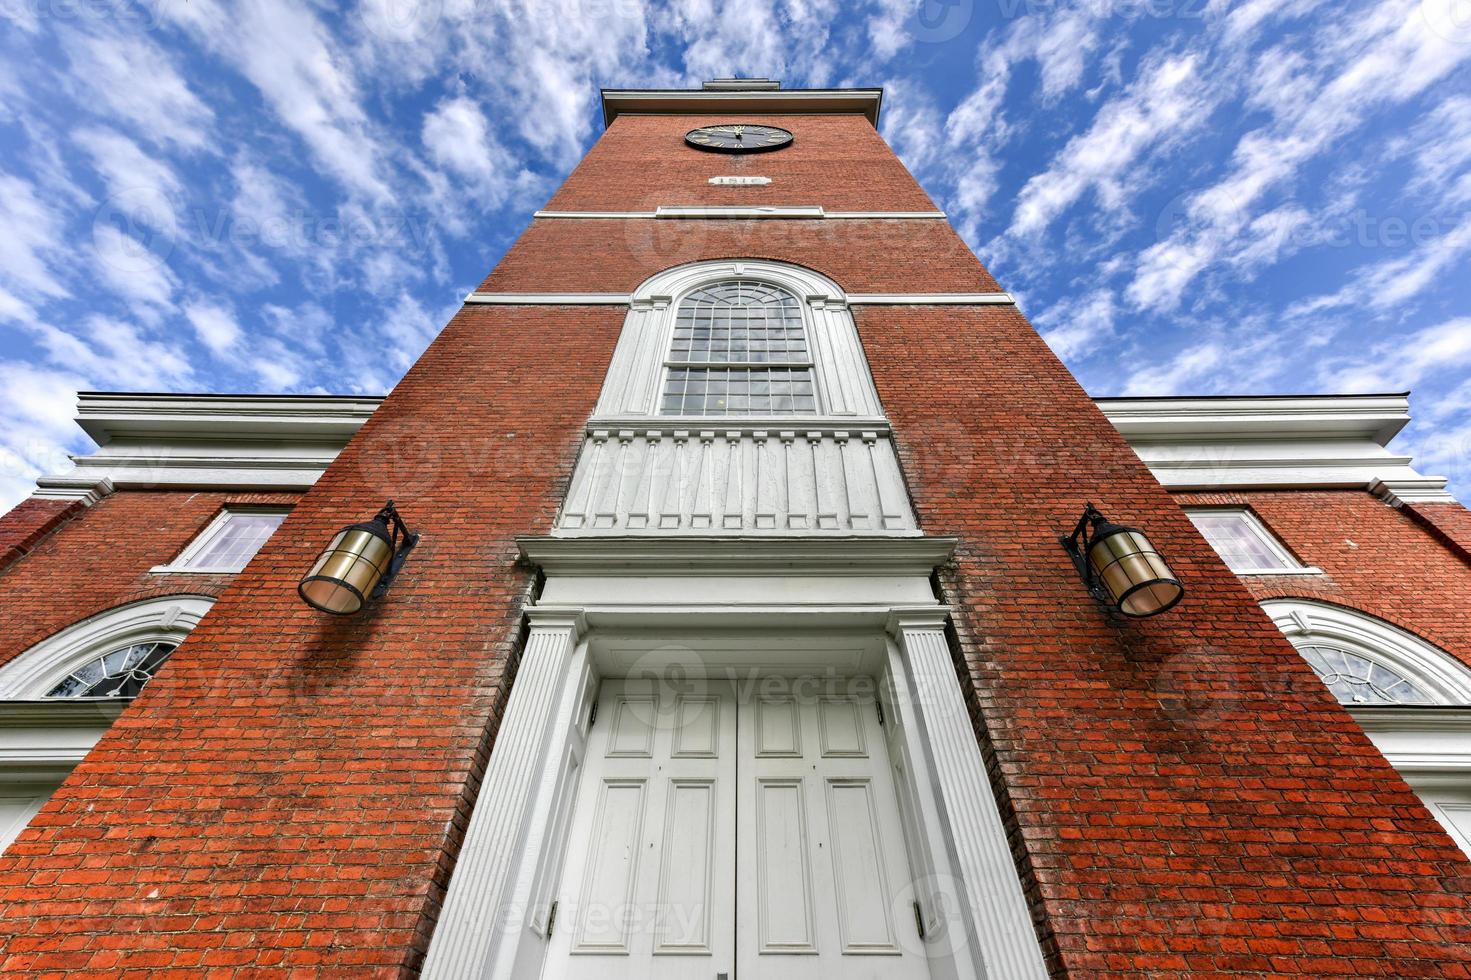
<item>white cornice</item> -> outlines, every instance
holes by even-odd
[[[988,293],[961,293],[867,294],[861,293],[849,294],[844,298],[824,295],[819,297],[827,302],[840,305],[845,301],[850,305],[1014,305],[1015,298],[1006,292]],[[466,295],[464,303],[474,305],[628,305],[633,302],[633,295],[626,293],[568,293],[488,292],[477,291]]]
[[[467,295],[464,300],[465,304],[480,305],[627,305],[632,301],[629,293],[507,293],[475,291]]]
[[[938,211],[827,211],[819,205],[719,206],[713,205],[659,205],[655,211],[579,211],[543,210],[535,212],[533,217],[539,219],[711,219],[790,219],[927,220],[946,219],[946,213]]]
[[[78,395],[78,424],[99,446],[95,452],[73,455],[74,470],[38,479],[38,496],[93,501],[112,489],[163,486],[274,490],[302,490],[312,486],[383,399],[363,396],[321,396],[161,394],[83,392]]]
[[[1231,397],[1101,398],[1096,403],[1161,483],[1174,490],[1219,490],[1265,488],[1330,488],[1374,490],[1395,506],[1408,502],[1451,501],[1444,478],[1423,475],[1412,469],[1412,458],[1390,452],[1385,446],[1410,420],[1407,394],[1353,395]]]
[[[933,569],[948,560],[958,540],[949,537],[835,536],[827,538],[759,537],[749,536],[737,539],[706,536],[658,537],[647,536],[599,537],[539,537],[517,538],[524,559],[554,575],[633,574],[643,576],[680,576],[692,573],[730,575],[772,575],[793,574],[831,576],[885,574],[929,575]]]
[[[745,90],[637,90],[603,89],[602,94],[605,127],[621,114],[698,114],[799,113],[803,114],[860,113],[877,128],[882,99],[882,89]]]
[[[848,294],[847,301],[850,305],[1013,305],[1016,301],[1011,294],[1003,292],[975,293]]]

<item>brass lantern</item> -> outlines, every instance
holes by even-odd
[[[1178,603],[1184,596],[1183,586],[1145,534],[1136,528],[1113,524],[1089,502],[1072,533],[1060,539],[1092,596],[1127,616],[1141,618],[1163,613]]]
[[[419,535],[408,530],[390,499],[372,520],[346,526],[339,531],[300,582],[297,592],[305,602],[316,609],[335,615],[349,615],[359,612],[366,603],[380,598],[385,593],[419,539]]]

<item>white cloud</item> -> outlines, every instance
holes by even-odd
[[[1413,389],[1427,377],[1449,371],[1460,373],[1471,367],[1471,317],[1458,317],[1417,331],[1407,336],[1373,346],[1357,355],[1328,362],[1320,374],[1331,390],[1364,392]]]
[[[57,255],[63,248],[63,216],[41,200],[34,185],[21,178],[0,172],[0,269],[10,284],[29,294],[56,297],[65,296],[67,291],[56,278],[47,257]]]
[[[1137,190],[1141,171],[1136,162],[1142,153],[1204,122],[1206,105],[1203,80],[1198,77],[1195,57],[1166,58],[1150,68],[1122,95],[1102,106],[1088,131],[1070,140],[1046,171],[1031,178],[1022,189],[1009,234],[1018,237],[1036,236],[1091,188],[1105,208],[1117,208]]]
[[[119,34],[85,37],[68,32],[62,36],[71,66],[70,77],[80,81],[88,91],[86,102],[132,124],[148,138],[193,149],[202,148],[209,138],[214,114],[192,91],[163,49],[141,37]]]
[[[1324,32],[1316,38],[1325,67],[1319,84],[1265,86],[1258,95],[1279,121],[1245,134],[1238,143],[1227,176],[1188,200],[1189,225],[1143,251],[1126,294],[1136,308],[1174,309],[1181,302],[1185,289],[1206,269],[1231,253],[1236,237],[1250,224],[1250,211],[1268,191],[1294,178],[1305,163],[1363,124],[1371,110],[1411,98],[1471,55],[1471,45],[1456,43],[1428,29],[1414,0],[1396,0],[1379,4],[1337,33]],[[1269,66],[1276,58],[1296,55],[1274,49],[1263,54],[1260,64]]]
[[[185,315],[203,344],[216,354],[224,354],[234,347],[243,336],[243,332],[232,311],[224,306],[204,300],[195,300],[183,306]]]
[[[1294,304],[1287,312],[1288,318],[1299,318],[1331,309],[1363,305],[1373,309],[1386,310],[1399,306],[1442,280],[1448,271],[1471,251],[1471,213],[1467,213],[1454,225],[1430,237],[1409,254],[1357,269],[1350,274],[1350,283],[1334,293],[1309,298]]]
[[[79,130],[73,134],[73,141],[88,155],[107,188],[108,198],[103,207],[105,212],[122,216],[133,222],[157,229],[175,238],[180,228],[179,213],[183,206],[184,190],[178,177],[167,163],[144,151],[136,142],[110,129],[93,127]]]
[[[124,297],[146,307],[170,307],[177,280],[148,239],[131,237],[112,224],[104,222],[93,226],[94,270],[103,280]]]
[[[1099,343],[1114,333],[1115,303],[1113,293],[1106,289],[1099,289],[1080,297],[1054,304],[1036,319],[1036,323],[1045,340],[1059,358],[1066,360],[1079,359],[1097,352]]]
[[[380,202],[393,198],[383,174],[382,149],[362,105],[351,61],[312,10],[285,0],[249,0],[226,8],[214,0],[198,0],[161,8],[161,12],[189,30],[207,46],[225,56],[257,88],[277,117],[305,143],[318,163],[350,190]]]
[[[36,477],[71,469],[66,452],[85,441],[74,423],[76,392],[84,383],[71,373],[49,370],[33,364],[13,360],[0,362],[0,389],[7,394],[0,402],[0,514],[32,493]]]
[[[1164,365],[1153,365],[1139,368],[1130,375],[1124,387],[1124,394],[1136,396],[1169,395],[1187,393],[1200,382],[1216,374],[1226,357],[1225,350],[1212,340],[1184,350]]]

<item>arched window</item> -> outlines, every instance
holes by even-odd
[[[134,698],[215,601],[204,596],[168,596],[135,603],[105,611],[71,626],[30,648],[0,669],[0,700],[58,700],[88,698]]]
[[[1471,670],[1444,651],[1414,635],[1368,615],[1326,604],[1301,600],[1274,600],[1262,603],[1264,609],[1342,704],[1349,706],[1471,704]]]
[[[738,279],[708,285],[692,291],[679,301],[667,361],[659,414],[679,416],[770,415],[814,414],[817,410],[812,358],[799,302],[794,294],[768,283]]]

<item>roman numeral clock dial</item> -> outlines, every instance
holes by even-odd
[[[716,152],[739,153],[759,152],[779,149],[791,144],[793,140],[793,134],[785,129],[763,125],[725,124],[697,128],[686,134],[686,142],[697,148]]]

